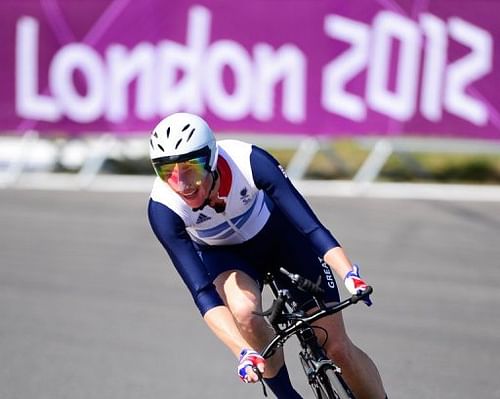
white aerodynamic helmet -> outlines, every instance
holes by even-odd
[[[207,156],[207,164],[206,166],[209,171],[215,171],[218,153],[216,140],[212,131],[206,122],[200,117],[196,115],[188,113],[176,113],[168,116],[159,122],[153,130],[150,137],[150,157],[156,172],[159,165],[186,161],[199,156]]]

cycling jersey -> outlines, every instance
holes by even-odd
[[[285,229],[295,229],[299,234],[292,239],[306,241],[311,247],[316,257],[322,257],[328,250],[339,245],[333,236],[319,221],[303,198],[291,183],[281,165],[267,152],[255,146],[236,140],[223,140],[218,142],[219,154],[217,168],[221,181],[218,195],[226,200],[226,210],[218,213],[208,205],[195,212],[160,177],[155,180],[148,207],[149,220],[155,234],[167,251],[172,261],[191,293],[202,314],[212,308],[223,304],[212,282],[221,270],[220,265],[237,266],[233,256],[227,263],[222,261],[226,254],[234,254],[249,248],[245,256],[255,259],[252,264],[254,269],[256,264],[266,263],[267,258],[271,259],[272,246],[268,248],[269,241],[280,240],[280,233],[285,240]],[[254,277],[259,278],[250,265],[245,271]],[[286,242],[287,245],[300,247],[300,242]],[[260,252],[262,257],[255,258],[255,252]],[[216,259],[210,256],[216,252]],[[208,249],[218,248],[217,252]]]

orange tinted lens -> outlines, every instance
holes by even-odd
[[[200,186],[207,175],[208,171],[205,167],[205,159],[196,158],[185,162],[175,164],[173,171],[168,176],[166,181],[175,191],[182,192],[186,190],[190,190]]]
[[[166,181],[171,177],[177,167],[177,171],[187,171],[191,170],[195,174],[202,175],[204,170],[206,170],[208,166],[208,156],[203,156],[201,157],[193,158],[182,162],[178,162],[168,163],[157,165],[153,164],[156,171],[159,177]]]
[[[164,164],[159,166],[155,166],[155,169],[158,175],[162,180],[167,181],[171,176],[177,164],[173,163],[175,164]]]

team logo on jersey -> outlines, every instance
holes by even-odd
[[[211,219],[210,217],[202,213],[200,213],[196,221],[196,224],[200,224],[206,221]]]
[[[248,189],[245,186],[240,192],[240,198],[242,202],[246,205],[251,201],[250,197],[248,193]]]
[[[323,271],[324,275],[326,278],[328,287],[333,288],[335,288],[335,282],[332,271],[331,270],[327,263],[321,258],[318,257],[318,259],[321,264]]]

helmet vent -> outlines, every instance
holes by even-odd
[[[195,128],[193,128],[190,133],[187,139],[187,141],[189,141],[193,134],[195,130]]]
[[[169,138],[170,132],[170,127],[168,127],[166,132],[167,138]]]
[[[154,131],[154,134],[153,134],[155,138],[158,138],[158,135],[156,131]]]
[[[158,146],[163,153],[164,151],[164,149],[159,143]]]
[[[183,132],[189,128],[190,126],[190,124],[188,124],[185,126],[184,127],[182,130]]]
[[[150,139],[150,145],[152,149],[154,149],[154,145],[153,144],[152,139]]]
[[[182,141],[182,139],[183,138],[179,139],[175,147],[176,151],[177,150]]]

